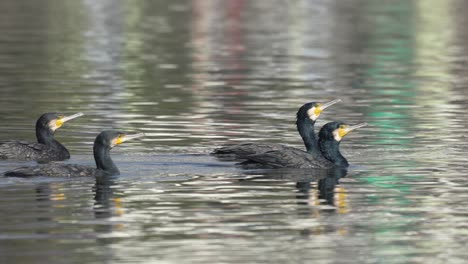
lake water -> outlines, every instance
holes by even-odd
[[[147,137],[113,148],[113,157],[122,173],[118,178],[103,182],[88,178],[63,179],[40,177],[29,179],[0,177],[0,263],[439,263],[465,263],[468,256],[468,170],[466,154],[468,147],[468,35],[465,0],[372,1],[278,0],[248,1],[244,0],[142,1],[105,0],[33,1],[1,0],[0,8],[0,139],[34,140],[34,124],[40,113],[54,111],[67,113],[84,112],[85,116],[64,125],[55,136],[71,150],[70,163],[93,165],[92,142],[100,131],[113,128],[131,132],[145,132]],[[323,102],[338,98],[344,100],[321,114],[317,127],[333,120],[342,120],[349,123],[368,122],[369,126],[348,135],[341,144],[342,151],[352,165],[348,171],[331,173],[291,170],[244,171],[209,155],[212,149],[223,144],[247,141],[282,143],[300,148],[304,147],[295,129],[295,113],[300,105],[310,101]],[[31,162],[0,161],[0,174],[5,171]]]

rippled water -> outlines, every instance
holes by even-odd
[[[111,128],[146,132],[148,137],[114,148],[113,156],[122,173],[120,177],[104,182],[93,179],[0,178],[0,262],[5,263],[153,263],[423,263],[464,263],[468,254],[465,248],[468,241],[468,187],[466,159],[468,122],[468,62],[465,2],[453,0],[377,1],[247,1],[243,0],[145,1],[26,1],[4,0],[0,2],[0,138],[34,140],[33,126],[40,113],[51,111],[70,113],[81,111],[87,115],[62,126],[56,137],[72,151],[70,162],[93,165],[91,147],[95,136],[102,130]],[[307,101],[326,101],[337,98],[344,100],[322,114],[318,126],[337,119],[352,123],[367,121],[371,125],[347,136],[340,146],[352,165],[348,171],[327,174],[317,171],[278,170],[274,171],[245,171],[207,155],[216,145],[250,140],[281,143],[303,148],[293,122],[297,108]],[[25,163],[0,161],[0,173]]]

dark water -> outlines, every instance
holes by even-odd
[[[72,152],[71,162],[93,165],[91,148],[94,137],[102,130],[111,128],[146,132],[148,137],[114,148],[113,155],[123,175],[103,183],[94,179],[0,178],[0,263],[336,263],[464,263],[468,255],[468,171],[466,163],[468,120],[468,34],[465,2],[452,0],[388,1],[308,1],[210,1],[90,1],[28,1],[2,0],[0,4],[0,138],[34,140],[33,126],[40,113],[54,111],[69,113],[84,112],[85,116],[64,125],[56,135]],[[328,175],[315,171],[243,171],[207,155],[215,146],[248,140],[281,143],[303,148],[294,126],[295,110],[306,101],[325,101],[340,98],[344,101],[322,113],[319,125],[338,119],[351,123],[367,122],[371,125],[347,136],[340,146],[352,165],[347,173],[337,172]],[[25,163],[1,161],[0,173]]]

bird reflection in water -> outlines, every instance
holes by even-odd
[[[337,229],[329,226],[327,221],[321,221],[321,219],[329,219],[324,217],[332,215],[337,213],[342,214],[348,212],[348,204],[346,200],[346,193],[343,187],[339,185],[339,180],[347,176],[347,170],[339,168],[328,170],[298,169],[276,170],[264,171],[262,178],[274,179],[284,181],[293,181],[297,190],[296,199],[298,218],[304,219],[312,218],[316,219],[320,224],[313,227],[303,229],[299,232],[301,237],[308,237],[312,235],[318,235],[326,233],[337,233],[341,235],[349,234],[346,225]]]
[[[94,215],[97,220],[105,220],[109,219],[114,216],[119,216],[123,215],[122,203],[121,198],[114,197],[113,188],[115,184],[115,178],[111,177],[96,177],[96,182],[93,187],[94,197],[95,202],[93,207]],[[112,232],[116,227],[120,229],[124,226],[120,223],[108,222],[103,222],[103,224],[97,225],[96,224],[95,231],[105,233]]]
[[[37,205],[36,211],[42,213],[38,213],[35,220],[39,223],[47,223],[54,222],[54,220],[50,213],[53,211],[53,206],[54,196],[54,187],[49,183],[40,183],[35,186],[36,202],[36,207]],[[45,229],[38,228],[34,231],[38,234],[49,234],[49,230]],[[63,192],[58,195],[64,197]]]
[[[342,168],[335,168],[327,170],[313,169],[280,169],[244,172],[247,174],[253,174],[260,175],[261,178],[296,182],[296,188],[298,192],[296,196],[298,201],[297,204],[320,205],[325,204],[337,207],[341,207],[345,202],[339,200],[344,197],[339,194],[345,190],[341,187],[336,187],[339,183],[339,179],[345,177],[347,174],[347,170]],[[313,185],[317,185],[317,189],[312,188]],[[337,189],[341,189],[339,193],[335,193]]]

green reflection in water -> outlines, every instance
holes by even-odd
[[[371,58],[365,73],[366,82],[364,87],[372,99],[370,116],[373,125],[377,128],[375,145],[384,145],[391,150],[402,150],[412,143],[411,131],[403,124],[408,124],[412,119],[410,109],[405,107],[394,107],[412,105],[416,92],[416,86],[410,77],[410,71],[414,55],[413,39],[414,29],[412,17],[415,11],[411,2],[404,1],[396,2],[370,2],[368,9],[373,14],[374,30],[370,33],[368,42]],[[368,198],[370,204],[402,207],[410,205],[412,201],[406,198],[406,194],[411,192],[412,186],[404,183],[421,176],[402,173],[391,172],[393,164],[388,161],[386,172],[380,172],[360,179],[385,191],[381,194]],[[376,238],[382,238],[382,234],[401,231],[400,226],[402,222],[411,221],[406,218],[399,218],[398,222],[383,224],[376,223]],[[400,168],[415,168],[418,164],[411,160],[398,161]],[[383,250],[377,244],[376,249]],[[392,195],[392,199],[388,199],[388,195]],[[387,164],[382,164],[385,168]]]
[[[412,140],[411,132],[402,124],[406,124],[412,120],[410,109],[403,107],[396,108],[395,106],[403,106],[412,104],[416,93],[416,85],[411,81],[410,74],[411,64],[414,56],[413,41],[414,29],[412,17],[414,13],[414,7],[408,0],[389,3],[378,3],[370,2],[369,11],[377,15],[373,16],[374,26],[368,43],[371,54],[371,60],[365,72],[366,84],[364,85],[373,101],[370,115],[373,125],[378,128],[375,145],[383,145],[391,149],[404,149]],[[396,185],[392,183],[404,180],[398,176],[388,175],[382,175],[378,177],[365,177],[366,182],[385,188],[394,188],[405,192],[410,190],[408,186]],[[414,161],[400,161],[400,166],[411,168],[417,166]],[[407,202],[401,199],[402,204]]]
[[[428,34],[438,34],[432,27],[429,31],[425,26],[433,24],[447,25],[450,18],[448,10],[451,1],[437,2],[437,9],[423,1],[374,2],[370,1],[369,11],[374,14],[375,30],[370,34],[369,47],[372,54],[370,63],[365,72],[366,83],[363,87],[368,90],[373,106],[369,115],[373,119],[372,123],[377,127],[377,139],[373,144],[380,145],[397,152],[404,154],[410,145],[418,144],[417,139],[413,133],[414,129],[424,116],[418,115],[418,108],[404,106],[433,104],[432,96],[420,96],[428,93],[423,82],[414,76],[421,76],[421,72],[425,73],[434,71],[442,74],[430,76],[444,76],[447,71],[447,64],[429,57],[428,54],[436,54],[440,53],[439,45],[427,44]],[[385,191],[383,193],[368,198],[370,203],[381,206],[386,205],[395,208],[395,213],[400,215],[395,222],[390,220],[387,224],[376,224],[376,239],[381,239],[387,235],[395,235],[403,232],[411,225],[415,215],[401,214],[398,208],[418,205],[411,198],[407,198],[411,193],[414,186],[406,183],[423,179],[423,175],[404,172],[423,166],[424,159],[402,157],[399,161],[387,161],[389,174],[380,172],[375,176],[366,176],[359,179]],[[438,40],[448,44],[450,34],[442,34]],[[378,242],[375,247],[379,251],[386,251]],[[398,167],[394,166],[393,162],[398,162]],[[385,163],[381,164],[385,169]]]
[[[145,21],[142,21],[142,11],[145,7],[143,1],[135,1],[133,2],[125,2],[124,32],[123,33],[125,37],[124,48],[124,78],[127,87],[142,85],[141,84],[144,79],[145,69],[141,55],[145,53],[144,46],[144,34],[138,29],[138,25],[140,25]]]
[[[368,89],[374,100],[372,110],[369,114],[373,121],[372,122],[378,129],[378,135],[375,144],[386,145],[390,148],[401,148],[410,143],[410,132],[401,125],[406,123],[411,119],[410,114],[406,108],[395,108],[394,105],[410,105],[416,93],[414,84],[409,77],[410,73],[407,69],[410,69],[414,54],[412,42],[413,29],[412,24],[413,7],[411,2],[404,1],[385,3],[386,4],[370,2],[369,11],[379,14],[373,17],[374,23],[374,31],[371,32],[368,45],[371,53],[371,61],[365,72],[367,81],[364,88]]]

